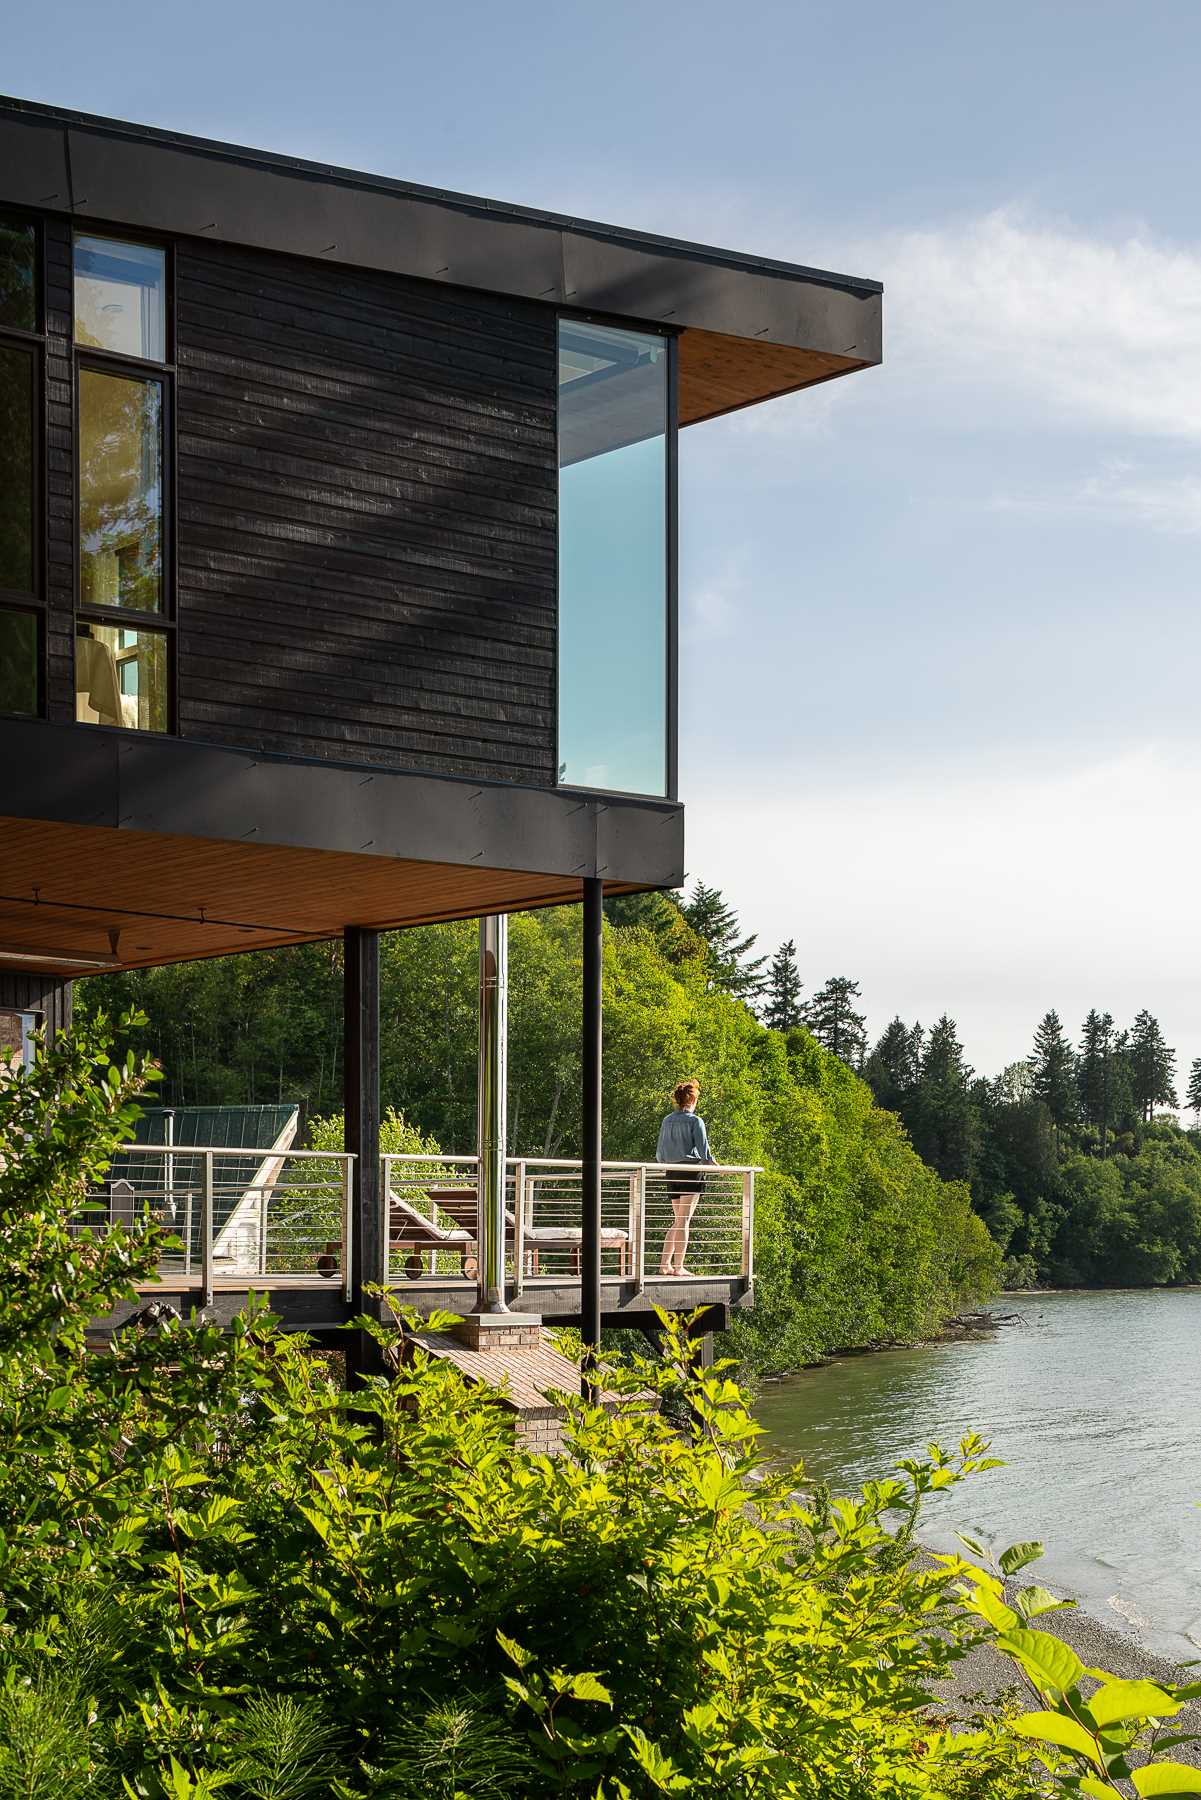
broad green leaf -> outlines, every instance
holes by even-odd
[[[1131,1779],[1137,1795],[1143,1800],[1148,1796],[1201,1794],[1201,1768],[1192,1768],[1176,1762],[1169,1761],[1149,1765],[1134,1772]]]
[[[1158,1718],[1171,1716],[1180,1710],[1178,1703],[1158,1684],[1145,1680],[1119,1680],[1108,1682],[1089,1697],[1087,1705],[1090,1716],[1102,1727],[1116,1721],[1146,1717]]]
[[[1056,1637],[1033,1630],[1021,1629],[1009,1631],[997,1639],[997,1647],[1014,1657],[1026,1670],[1040,1689],[1063,1693],[1076,1685],[1085,1673],[1084,1666],[1071,1648]]]
[[[1044,1612],[1073,1607],[1076,1603],[1071,1600],[1060,1598],[1042,1586],[1032,1586],[1021,1591],[1014,1597],[1014,1604],[1023,1617],[1028,1619]]]
[[[1005,1576],[1010,1576],[1030,1563],[1041,1558],[1044,1553],[1044,1545],[1039,1541],[1024,1541],[1009,1547],[1001,1555],[999,1559],[1000,1566]]]
[[[1080,1778],[1077,1791],[1090,1796],[1097,1800],[1113,1800],[1114,1790],[1112,1785],[1096,1777],[1087,1775]]]
[[[978,1585],[971,1592],[971,1603],[981,1616],[1000,1633],[1011,1633],[1019,1624],[1019,1615],[1001,1602],[988,1588]]]
[[[1064,1713],[1044,1710],[1022,1715],[1010,1722],[1010,1729],[1017,1734],[1055,1744],[1085,1756],[1099,1768],[1103,1765],[1095,1737],[1077,1721]]]
[[[611,1705],[611,1695],[595,1674],[584,1672],[573,1676],[568,1692],[576,1699],[593,1701]]]

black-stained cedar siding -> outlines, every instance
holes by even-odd
[[[176,251],[179,729],[184,736],[271,752],[548,785],[555,780],[556,472],[555,314],[532,303],[214,245],[181,243]]]
[[[0,971],[0,1011],[36,1013],[49,1038],[70,1028],[72,1012],[72,983],[59,976],[19,970]]]
[[[48,217],[43,220],[46,349],[44,369],[45,493],[46,696],[48,717],[57,721],[74,718],[73,664],[75,556],[72,245],[70,224]]]

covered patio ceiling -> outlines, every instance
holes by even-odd
[[[70,976],[176,962],[335,937],[349,925],[392,928],[579,901],[583,890],[579,878],[273,845],[245,844],[5,817],[0,822],[0,967],[27,967]]]

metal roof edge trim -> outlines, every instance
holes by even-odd
[[[652,250],[686,259],[704,261],[748,273],[814,283],[865,296],[883,294],[882,282],[651,233],[420,184],[201,137],[0,95],[0,115],[68,128],[77,127],[128,140],[166,147],[307,179],[319,179],[352,188],[394,194],[405,198],[450,207],[469,214],[512,219],[516,222]]]

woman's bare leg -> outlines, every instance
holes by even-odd
[[[690,1223],[700,1197],[699,1192],[688,1191],[671,1195],[674,1219],[665,1237],[659,1271],[661,1275],[680,1275],[684,1273],[684,1258],[688,1244]]]
[[[677,1276],[692,1273],[685,1268],[685,1259],[688,1247],[691,1223],[700,1199],[700,1192],[694,1192],[680,1197],[680,1204],[677,1214],[676,1234],[677,1242],[674,1272]]]

